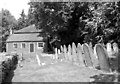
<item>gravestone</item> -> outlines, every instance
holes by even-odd
[[[106,45],[108,56],[111,57],[112,55],[112,48],[111,43],[107,43]]]
[[[65,45],[64,46],[63,50],[64,52],[64,60],[67,60],[67,49]]]
[[[38,65],[41,66],[41,63],[38,55],[36,53],[36,57]]]
[[[100,44],[96,44],[95,47],[96,53],[98,57],[100,68],[101,70],[106,72],[110,72],[110,65],[109,64],[107,50]]]
[[[93,46],[91,41],[89,44],[90,48],[91,47]]]
[[[84,61],[82,50],[82,47],[80,43],[78,43],[77,48],[77,54],[78,62],[80,66],[85,66]]]
[[[60,48],[62,54],[63,52],[63,46],[61,44]]]
[[[72,62],[72,52],[71,45],[68,45],[68,60]]]
[[[58,51],[57,50],[59,49],[55,48],[55,59],[58,59]]]
[[[61,55],[60,53],[59,58],[63,60],[64,58],[64,52],[62,44],[60,47]]]
[[[90,54],[89,47],[87,43],[84,43],[83,46],[82,46],[85,58],[85,62],[87,67],[93,67],[93,65]]]
[[[118,56],[119,51],[118,44],[114,42],[112,46],[113,46],[113,51],[116,56]]]
[[[58,54],[62,54],[60,52],[60,49],[58,49]]]
[[[113,56],[115,59],[113,60],[117,62],[114,62],[114,67],[113,65],[114,69],[118,71],[120,66],[120,61],[119,63],[120,56],[119,47],[118,49],[118,45],[115,41],[112,45],[113,47],[113,54],[114,52]]]
[[[75,64],[77,61],[77,57],[76,50],[76,46],[74,42],[72,44],[72,59]]]
[[[94,68],[99,66],[98,58],[95,56],[98,56],[94,54],[94,51],[92,47],[90,45],[89,48],[90,55],[93,65]]]

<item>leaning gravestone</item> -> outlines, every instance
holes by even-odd
[[[85,66],[84,62],[84,58],[82,52],[82,47],[80,43],[78,43],[77,48],[77,54],[78,62],[80,66]]]
[[[111,43],[107,43],[106,45],[108,56],[111,57],[112,55],[112,48]]]
[[[109,64],[107,50],[100,44],[96,44],[95,47],[96,53],[98,57],[100,68],[101,70],[106,72],[110,72],[110,64]]]
[[[89,47],[87,43],[84,43],[82,47],[84,52],[85,60],[86,66],[89,67],[93,67],[93,65],[90,54]]]
[[[41,63],[38,55],[36,53],[36,57],[38,65],[41,66]]]
[[[72,52],[71,45],[68,45],[68,59],[71,63],[72,61]]]
[[[78,62],[77,61],[77,57],[76,50],[76,46],[74,42],[72,44],[72,58],[74,63]]]

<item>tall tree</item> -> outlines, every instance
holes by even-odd
[[[65,44],[65,43],[78,42],[82,43],[85,42],[91,42],[95,44],[95,43],[102,42],[106,43],[106,42],[114,40],[114,41],[119,39],[119,1],[116,5],[114,2],[61,2],[57,3],[53,2],[40,2],[38,3],[34,2],[30,2],[30,5],[32,8],[34,20],[38,28],[42,28],[46,33],[46,35],[51,35],[53,38],[56,37],[61,40],[61,42]]]
[[[83,2],[79,3],[65,2],[54,3],[56,2],[52,2],[46,3],[48,2],[44,2],[40,3],[42,2],[37,3],[33,2],[29,2],[32,4],[30,4],[33,8],[33,12],[36,24],[37,27],[39,28],[43,28],[43,29],[46,33],[47,35],[51,35],[53,38],[56,37],[62,41],[64,43],[68,43],[74,41],[79,38],[81,33],[83,32],[81,31],[84,26],[85,26],[85,22],[82,21],[82,20],[87,18],[89,15],[90,17],[89,13],[86,12],[90,11],[88,9],[88,4],[87,2],[85,3],[81,3]]]
[[[0,35],[1,33],[0,38],[0,49],[1,47],[0,51],[5,50],[6,42],[6,40],[10,33],[10,29],[13,29],[17,23],[16,18],[15,20],[14,16],[12,16],[10,12],[8,10],[4,9],[3,8],[1,12],[0,10]]]
[[[23,9],[20,15],[20,19],[19,17],[18,21],[17,25],[18,23],[17,27],[17,30],[21,29],[27,26],[26,23],[26,16],[24,12],[24,11]]]

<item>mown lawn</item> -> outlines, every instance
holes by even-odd
[[[24,62],[24,64],[22,68],[18,67],[17,68],[14,72],[14,75],[12,79],[12,82],[90,82],[91,79],[89,78],[92,76],[96,74],[96,75],[101,73],[100,71],[91,69],[89,68],[83,67],[79,67],[79,66],[64,62],[55,63],[55,64],[46,65],[41,67],[37,65],[37,62],[33,61],[35,62]]]

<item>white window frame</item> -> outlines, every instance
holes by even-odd
[[[17,43],[13,43],[13,48],[15,48],[14,44],[17,44],[17,48],[18,48],[18,44]]]
[[[37,48],[40,49],[44,47],[44,42],[38,42],[37,43]],[[39,43],[43,43],[43,47],[38,47],[38,45]]]
[[[26,47],[26,43],[21,43],[21,48],[23,48],[22,44],[25,44],[25,49]]]

